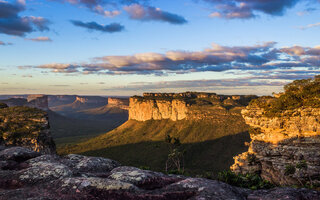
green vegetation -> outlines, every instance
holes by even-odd
[[[64,147],[66,145],[74,144],[85,141],[111,130],[124,123],[126,119],[125,117],[121,118],[107,118],[104,120],[82,119],[78,119],[74,118],[66,117],[52,111],[48,111],[50,127],[51,133],[56,143],[58,148]]]
[[[292,164],[287,164],[285,167],[285,175],[289,176],[290,175],[294,174],[296,170],[295,166],[291,165]]]
[[[296,163],[296,168],[299,169],[307,169],[308,168],[307,164],[305,160],[300,161],[297,165]]]
[[[296,80],[289,84],[284,87],[284,93],[279,98],[267,97],[262,97],[258,99],[251,101],[250,106],[258,106],[265,109],[265,115],[271,117],[275,116],[279,116],[283,111],[296,109],[301,107],[305,107],[320,108],[320,75],[314,77],[314,79],[310,79]]]
[[[169,135],[167,135],[165,139],[165,141],[168,145],[169,147],[169,151],[168,158],[166,162],[166,166],[165,171],[167,172],[171,170],[172,170],[183,173],[184,171],[184,158],[185,150],[180,147],[182,146],[179,138],[177,137],[172,137]]]
[[[259,175],[255,174],[246,174],[244,175],[240,174],[236,174],[233,172],[229,170],[221,172],[218,175],[218,180],[219,180],[234,186],[252,189],[252,190],[263,189],[268,189],[276,186],[267,181],[262,179]]]
[[[0,109],[0,140],[7,142],[5,143],[13,144],[17,141],[26,138],[32,138],[38,135],[39,131],[40,131],[46,128],[43,124],[47,117],[47,114],[43,111],[39,109],[26,107],[9,107]]]
[[[240,114],[240,110],[231,110],[229,114],[224,110],[218,109],[214,119],[192,120],[184,120],[178,121],[164,120],[156,121],[152,120],[141,122],[130,120],[116,129],[109,132],[75,145],[58,146],[58,153],[62,154],[77,153],[93,156],[101,156],[116,160],[125,165],[140,167],[141,166],[146,166],[155,171],[164,171],[169,152],[168,145],[163,139],[169,134],[172,137],[179,137],[181,144],[181,148],[186,150],[184,158],[185,173],[196,175],[209,171],[216,175],[218,171],[228,169],[233,163],[233,156],[248,150],[244,143],[250,140],[249,135],[247,132],[248,128]]]
[[[5,103],[1,103],[0,101],[0,109],[3,108],[7,108],[8,107]]]

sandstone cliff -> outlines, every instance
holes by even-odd
[[[34,108],[22,107],[10,107],[6,108],[0,108],[0,144],[8,146],[21,146],[26,147],[35,151],[42,153],[56,153],[55,144],[51,136],[49,129],[49,124],[48,120],[47,113],[39,109]]]
[[[108,100],[108,106],[111,107],[117,107],[121,109],[128,110],[129,110],[129,99],[127,98],[113,98],[109,97]]]
[[[248,104],[250,100],[256,98],[256,96],[238,96],[219,95],[212,93],[184,92],[186,93],[144,93],[143,97],[135,96],[130,98],[129,109],[129,119],[140,121],[169,119],[175,121],[186,119],[195,119],[208,118],[210,114],[209,110],[213,108],[223,110],[229,109],[231,107],[241,107]],[[208,106],[210,107],[208,111]],[[207,110],[201,109],[203,108]]]
[[[26,106],[34,108],[38,108],[44,110],[49,110],[48,103],[48,96],[46,95],[29,95],[27,98],[28,103],[24,106]]]
[[[242,110],[242,114],[247,124],[251,126],[251,134],[250,132],[251,141],[248,152],[241,154],[235,158],[235,164],[230,168],[237,173],[258,173],[265,179],[277,184],[286,185],[302,185],[307,184],[312,185],[316,185],[320,183],[320,108],[303,107],[291,110],[287,110],[283,111],[276,116],[265,116],[265,109],[255,105],[249,105],[246,109]]]

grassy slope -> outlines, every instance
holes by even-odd
[[[174,136],[179,137],[187,151],[185,158],[187,171],[194,173],[209,171],[216,172],[228,168],[233,162],[232,157],[248,149],[244,145],[244,141],[249,141],[249,137],[247,131],[248,127],[240,115],[240,109],[233,109],[228,112],[226,111],[217,110],[214,118],[210,118],[201,120],[183,120],[175,122],[168,120],[139,122],[131,120],[114,130],[79,144],[58,149],[59,153],[63,154],[70,153],[80,153],[95,156],[103,156],[117,160],[126,165],[141,166],[148,166],[155,170],[162,170],[167,156],[168,147],[163,141],[167,134]]]
[[[68,144],[74,144],[83,141],[88,140],[88,139],[111,130],[122,124],[126,121],[127,117],[117,118],[118,119],[111,118],[103,120],[105,121],[93,120],[75,119],[63,116],[55,112],[49,111],[48,113],[52,136],[53,136],[58,148],[61,146]]]

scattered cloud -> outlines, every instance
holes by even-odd
[[[9,35],[20,36],[25,36],[25,34],[30,33],[36,31],[42,31],[49,30],[49,29],[48,25],[51,23],[46,19],[41,17],[29,16],[19,16],[19,13],[25,10],[25,6],[26,4],[24,0],[18,0],[14,2],[9,2],[0,0],[0,33]]]
[[[296,15],[300,16],[304,16],[309,14],[317,10],[316,8],[308,8],[302,11],[296,13],[298,14]]]
[[[134,3],[142,2],[146,2],[150,0],[102,0],[49,0],[52,1],[56,1],[65,3],[69,3],[73,5],[82,6],[86,7],[86,8],[95,13],[101,15],[105,17],[113,17],[117,16],[121,14],[121,12],[118,8],[122,5],[128,5]]]
[[[23,78],[32,78],[34,76],[27,74],[29,75],[22,75]]]
[[[163,11],[159,8],[157,8],[149,6],[143,6],[139,4],[131,4],[133,5],[125,6],[124,9],[129,15],[131,19],[145,21],[158,21],[167,22],[173,24],[183,24],[187,23],[187,20],[183,17],[176,14],[171,13],[164,11]]]
[[[300,27],[301,30],[303,30],[311,28],[318,27],[320,26],[320,22],[319,23],[311,24],[310,24],[306,26]]]
[[[299,2],[303,2],[303,0],[267,0],[269,1],[263,0],[202,0],[214,6],[214,11],[210,15],[210,17],[216,17],[228,19],[248,19],[256,17],[261,13],[268,15],[275,16],[283,16],[286,11],[294,6]],[[311,12],[311,10],[308,11]]]
[[[101,31],[102,32],[109,33],[122,32],[124,30],[124,26],[118,23],[112,23],[108,25],[102,25],[95,22],[90,22],[86,23],[81,21],[76,20],[72,20],[71,22],[73,25],[88,29],[89,30]]]
[[[2,46],[13,45],[13,43],[9,42],[10,43],[6,43],[2,41],[0,41],[0,46]]]
[[[26,40],[28,40],[36,42],[53,42],[51,41],[53,40],[48,37],[38,37],[36,38],[26,38]]]
[[[57,87],[67,87],[71,85],[50,85],[48,86]]]

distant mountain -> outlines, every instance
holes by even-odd
[[[51,107],[63,105],[69,104],[73,103],[76,99],[77,96],[75,95],[49,95],[48,98],[49,107]]]
[[[74,116],[78,113],[77,112],[89,109],[96,108],[107,105],[108,99],[104,97],[92,96],[88,96],[84,97],[76,96],[74,101],[71,103],[66,104],[62,104],[62,102],[60,102],[60,106],[57,102],[55,103],[53,103],[53,105],[55,104],[58,106],[50,106],[50,109],[61,114],[68,116]],[[72,99],[74,97],[69,97],[71,98],[65,98],[63,102],[67,102],[66,103]]]

